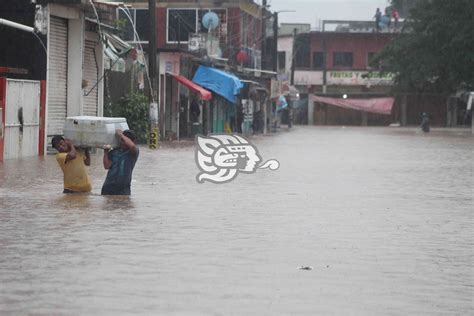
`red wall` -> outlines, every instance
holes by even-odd
[[[333,52],[353,52],[353,67],[349,69],[360,70],[367,70],[368,52],[379,52],[393,39],[394,35],[389,33],[331,33],[327,32],[325,33],[315,32],[311,34],[311,62],[312,64],[313,52],[319,52],[323,51],[323,41],[325,41],[327,55],[327,69],[347,69],[349,68],[333,67]]]
[[[240,8],[229,8],[228,11],[228,50],[229,54],[235,54],[238,49],[240,49],[241,43],[241,13]]]
[[[227,49],[223,50],[225,55],[230,58],[235,58],[235,54],[240,51],[240,49],[243,45],[241,35],[241,28],[243,16],[247,15],[247,24],[252,26],[255,25],[255,33],[253,27],[248,30],[248,47],[253,48],[254,43],[257,50],[261,50],[262,45],[261,34],[261,20],[256,18],[241,11],[239,7],[228,8],[227,24],[228,32],[227,34],[228,38]],[[177,44],[166,44],[167,9],[168,8],[160,7],[156,9],[156,17],[157,33],[156,37],[157,45],[157,49],[164,48],[176,48]]]

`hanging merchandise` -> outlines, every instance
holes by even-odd
[[[241,64],[243,64],[247,62],[249,58],[248,53],[242,50],[238,52],[236,56],[236,60]]]

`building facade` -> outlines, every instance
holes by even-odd
[[[156,2],[156,37],[157,57],[159,120],[162,139],[172,139],[191,136],[198,132],[202,133],[242,132],[241,127],[244,119],[253,121],[254,114],[263,115],[263,122],[267,121],[265,115],[271,111],[269,93],[272,73],[262,68],[262,55],[268,39],[274,38],[274,33],[270,34],[267,26],[272,24],[273,15],[261,6],[250,0],[208,1],[183,1],[169,0]],[[204,100],[192,82],[199,65],[224,71],[242,80],[243,86],[235,102],[231,102],[216,91],[212,91],[212,99]],[[143,20],[147,20],[148,1],[127,2],[128,10],[135,18],[133,22],[140,39],[132,35],[124,38],[133,44],[140,43],[145,51],[148,44],[148,33],[143,25],[148,25]],[[191,113],[192,103],[198,103],[201,112],[196,123]],[[213,14],[217,23],[217,27],[209,27],[206,20]],[[252,105],[243,107],[241,100],[250,100],[243,103]],[[119,8],[117,16],[121,20],[120,12],[124,10]],[[267,59],[269,68],[272,64],[271,60]],[[259,124],[264,126],[261,131],[266,130],[266,124]],[[268,45],[267,54],[273,45]]]
[[[1,12],[8,12],[8,18],[14,21],[35,29],[29,33],[10,28],[3,28],[1,32],[7,34],[4,38],[12,38],[9,42],[10,49],[2,52],[2,66],[9,67],[20,67],[26,70],[25,75],[18,77],[22,79],[45,80],[45,115],[44,138],[40,142],[44,147],[45,153],[53,135],[62,135],[66,117],[81,115],[101,116],[103,109],[103,84],[100,79],[103,74],[103,47],[95,21],[87,18],[87,12],[92,9],[89,2],[84,0],[39,0],[35,2],[19,0],[6,0],[1,2],[0,7]],[[24,47],[27,42],[32,42],[31,48]]]
[[[306,86],[308,94],[322,94],[337,98],[349,98],[366,99],[389,96],[393,79],[393,75],[389,73],[383,73],[378,65],[373,65],[371,61],[375,55],[383,49],[393,38],[393,33],[363,33],[315,32],[309,34],[311,46],[308,55],[304,56],[305,64],[299,65],[299,71],[295,73],[295,85]],[[392,118],[388,115],[373,114],[362,111],[350,110],[309,101],[308,108],[308,121],[317,124],[326,124],[387,125],[391,123]],[[308,65],[310,70],[305,69]]]

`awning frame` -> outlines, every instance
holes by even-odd
[[[193,82],[187,78],[181,75],[177,75],[167,72],[166,74],[172,77],[177,81],[188,88],[190,90],[198,94],[199,95],[201,100],[208,101],[212,99],[212,93],[208,90]]]

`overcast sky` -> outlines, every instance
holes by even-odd
[[[322,20],[371,20],[375,13],[377,6],[383,11],[390,1],[387,0],[267,0],[271,11],[290,10],[294,10],[297,12],[279,13],[279,23],[310,23],[314,27],[317,21]],[[262,0],[255,1],[261,4]]]

